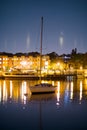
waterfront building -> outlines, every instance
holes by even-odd
[[[27,73],[31,71],[32,69],[32,71],[35,70],[37,71],[40,70],[40,57],[39,55],[35,56],[27,55],[20,54],[22,55],[18,55],[14,54],[16,55],[1,54],[0,55],[0,70],[7,73],[12,73],[10,72],[17,73],[15,72],[19,73],[17,72],[26,73]],[[49,64],[50,64],[50,57],[45,55],[43,56],[42,57],[42,69],[47,69]]]

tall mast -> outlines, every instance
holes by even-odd
[[[41,74],[42,62],[42,45],[43,33],[43,17],[41,17],[41,33],[40,46],[40,81],[41,79]]]

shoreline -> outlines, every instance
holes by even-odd
[[[31,75],[0,75],[0,79],[19,79],[24,80],[22,79],[31,80],[40,80],[40,77],[39,76]],[[61,74],[63,75],[49,75],[43,76],[42,75],[41,80],[65,80],[69,79],[74,80],[72,79],[77,79],[77,75],[67,75]]]

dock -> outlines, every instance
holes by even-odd
[[[61,74],[59,75],[46,75],[41,77],[41,81],[42,80],[62,80],[73,79],[71,80],[76,79],[77,79],[78,75],[77,77],[77,74]],[[26,75],[28,74],[25,75],[21,74],[23,75],[17,74],[19,75],[4,75],[6,74],[2,75],[1,74],[0,79],[8,79],[12,80],[13,79],[17,79],[15,80],[19,79],[24,80],[22,79],[31,80],[39,80],[40,78],[39,76],[35,75]]]

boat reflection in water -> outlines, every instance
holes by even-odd
[[[70,128],[77,129],[82,129],[87,128],[87,122],[86,124],[87,116],[87,79],[80,79],[82,80],[68,81],[50,81],[53,85],[57,86],[57,91],[56,93],[44,94],[40,94],[32,95],[30,91],[30,86],[32,86],[38,83],[39,81],[18,80],[0,80],[0,118],[1,116],[0,125],[0,129],[6,130],[7,129],[11,129],[26,130],[24,129],[37,130],[42,129],[46,130],[51,129],[51,130],[58,129],[62,129],[60,130],[67,129],[72,129]]]

